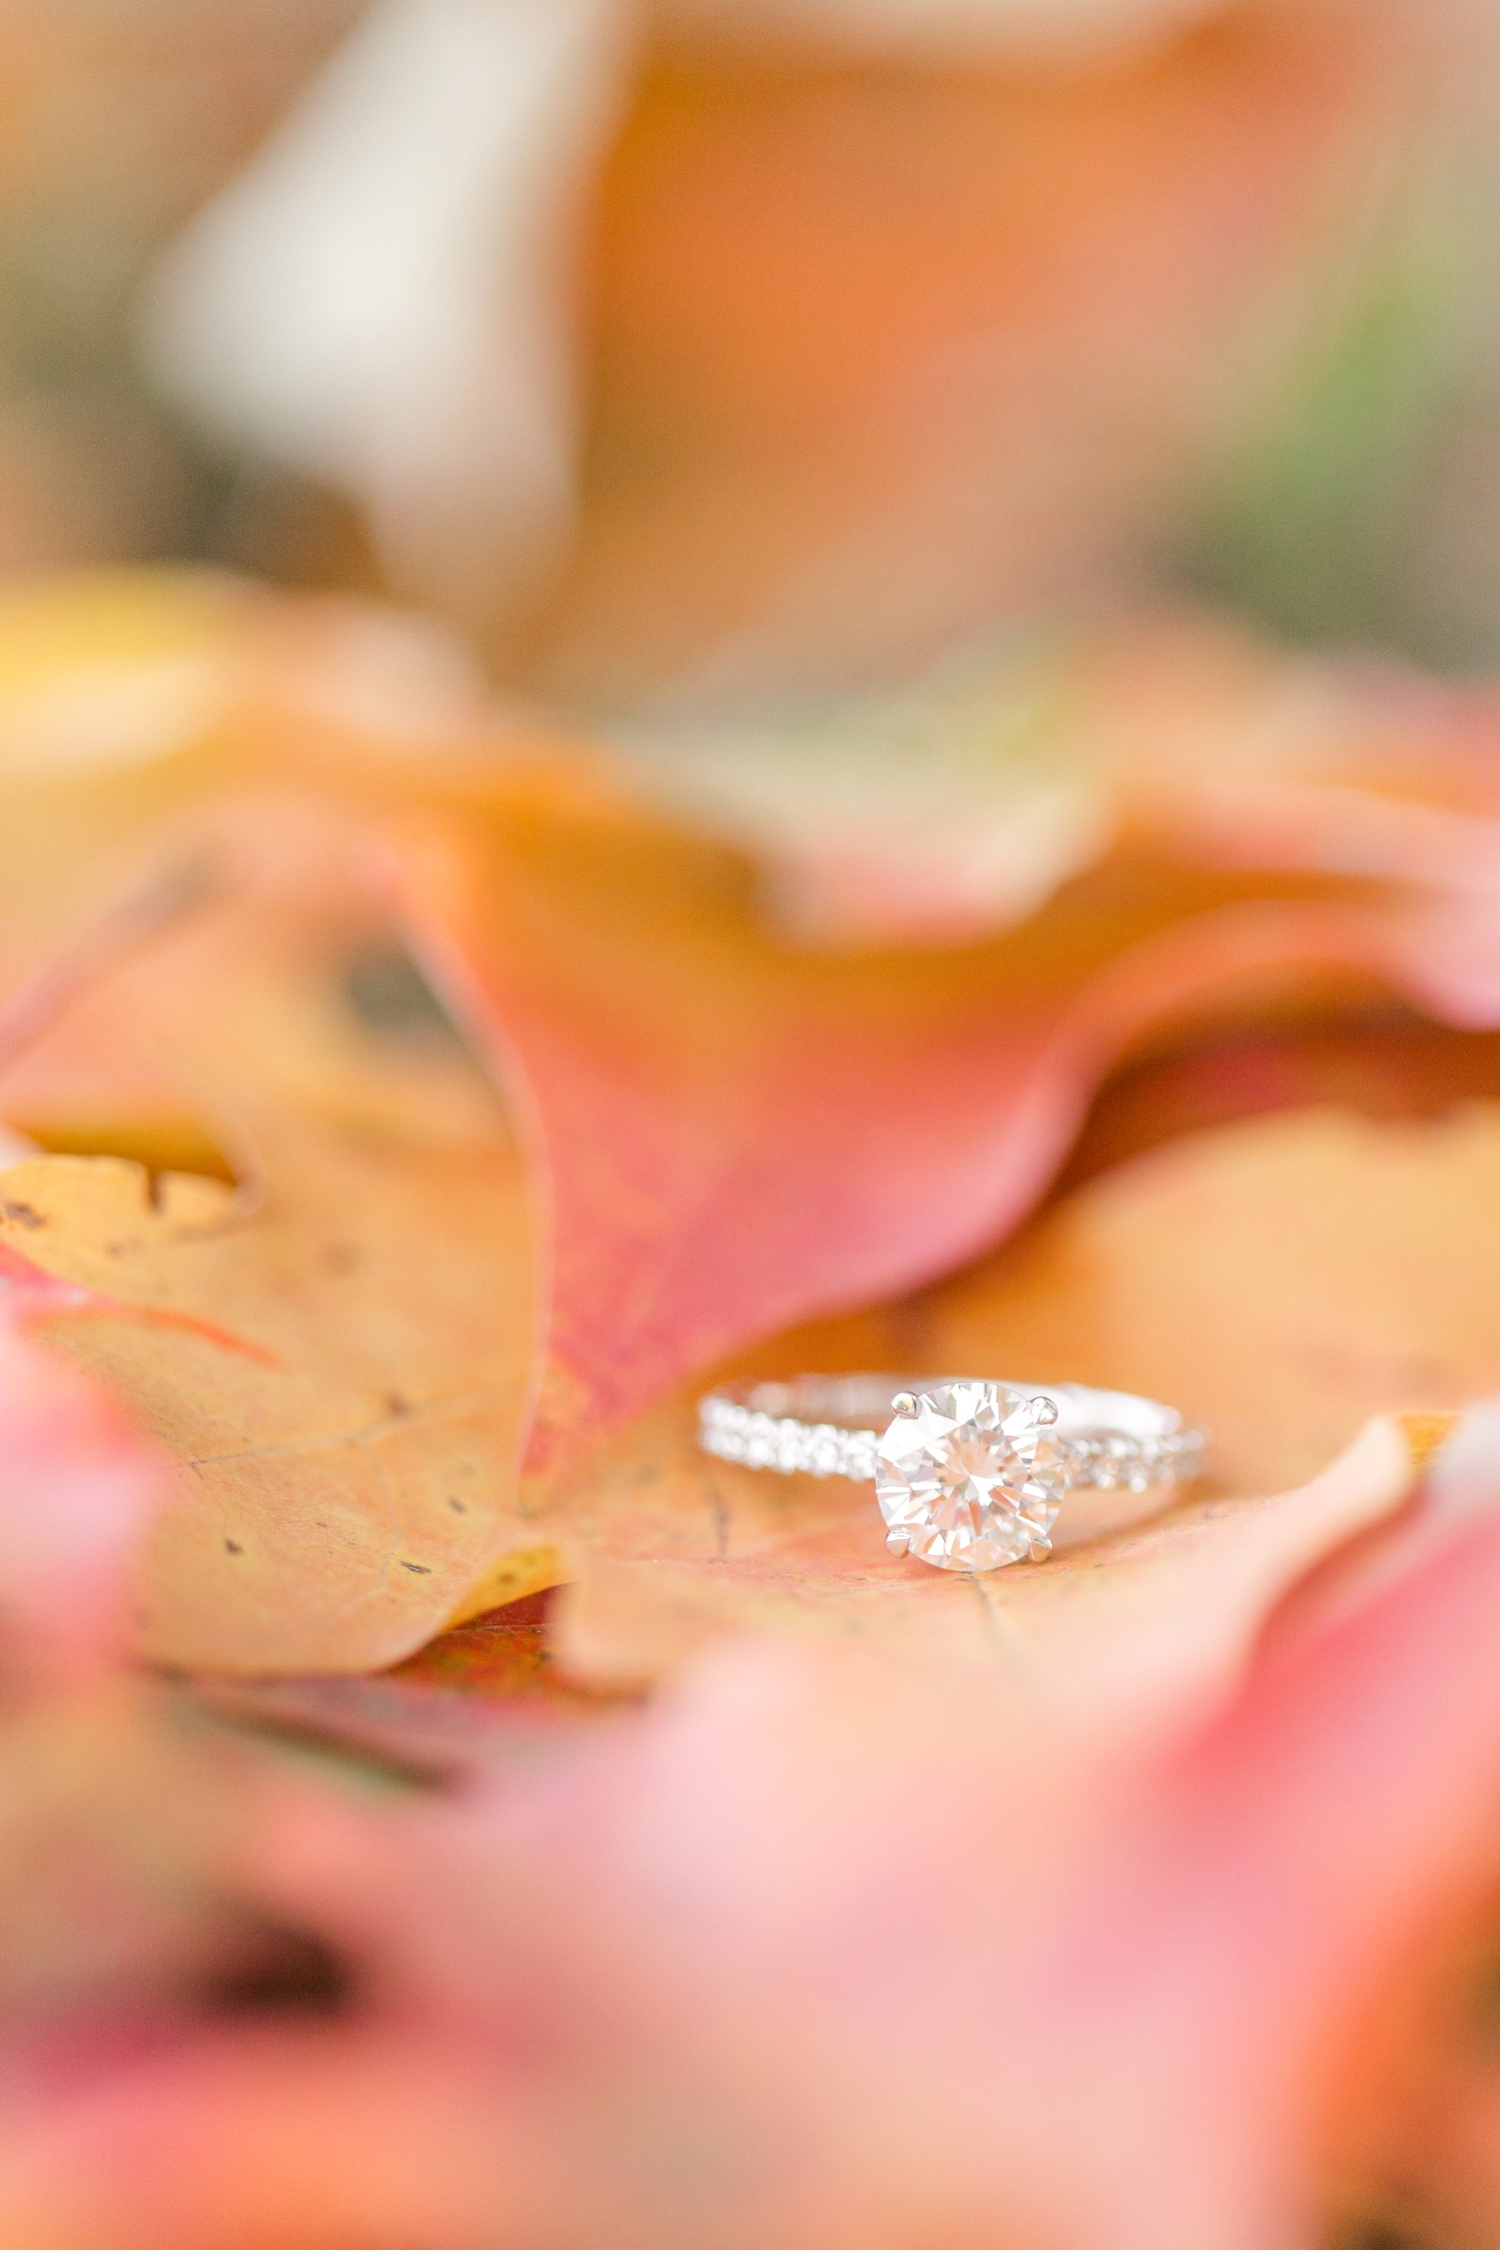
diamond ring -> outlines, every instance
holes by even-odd
[[[1205,1433],[1185,1428],[1176,1410],[1131,1395],[1070,1384],[1034,1385],[997,1380],[849,1374],[725,1386],[699,1402],[700,1443],[709,1454],[755,1468],[874,1481],[890,1550],[949,1570],[987,1571],[1052,1552],[1054,1527],[1067,1501],[1062,1537],[1072,1544],[1149,1514],[1202,1472]]]

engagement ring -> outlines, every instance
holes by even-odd
[[[1054,1527],[1067,1504],[1059,1539],[1073,1544],[1153,1512],[1201,1472],[1206,1440],[1172,1409],[1132,1395],[1067,1384],[1033,1385],[994,1380],[851,1374],[730,1385],[705,1396],[699,1407],[701,1445],[708,1453],[752,1468],[874,1481],[890,1549],[942,1568],[980,1572],[1051,1553]]]

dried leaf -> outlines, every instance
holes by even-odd
[[[1114,859],[1013,932],[962,950],[820,957],[777,940],[756,920],[741,860],[645,821],[605,790],[563,772],[494,791],[488,829],[409,856],[408,879],[431,964],[490,1043],[531,1131],[533,1161],[549,1208],[553,1269],[549,1363],[529,1458],[538,1473],[658,1396],[686,1372],[799,1320],[872,1301],[952,1269],[1009,1230],[1035,1200],[1077,1128],[1091,1089],[1124,1046],[1179,1011],[1329,973],[1398,982],[1437,1008],[1481,1005],[1473,990],[1496,956],[1472,944],[1460,969],[1456,932],[1316,896],[1267,901],[1249,879]]]
[[[870,1487],[768,1475],[697,1457],[687,1400],[627,1432],[614,1460],[559,1494],[559,1535],[574,1563],[556,1623],[558,1657],[577,1678],[604,1685],[663,1679],[715,1642],[749,1633],[891,1651],[967,1653],[1010,1678],[1058,1721],[1070,1716],[1091,1734],[1179,1724],[1232,1685],[1277,1601],[1325,1556],[1396,1510],[1412,1491],[1418,1468],[1404,1430],[1380,1420],[1315,1478],[1270,1498],[1193,1497],[1142,1526],[1057,1552],[1045,1567],[971,1579],[890,1558]]]
[[[599,188],[593,314],[598,375],[576,553],[546,619],[540,675],[581,703],[626,705],[664,694],[701,704],[901,674],[990,621],[1047,615],[1129,582],[1232,425],[1282,374],[1265,329],[1294,349],[1296,286],[1334,246],[1347,288],[1349,182],[1369,228],[1368,149],[1388,150],[1394,114],[1410,121],[1413,57],[1368,17],[1218,15],[1196,35],[1062,69],[899,67],[865,12],[841,6],[831,55],[802,10],[794,51],[747,59],[740,35],[699,52],[656,54]],[[847,50],[868,43],[881,58],[856,67]]]
[[[505,1699],[576,1716],[598,1715],[607,1702],[566,1679],[558,1672],[550,1628],[555,1594],[549,1590],[498,1607],[444,1633],[388,1676],[393,1681]]]
[[[8,2236],[62,2250],[328,2250],[364,2238],[448,2250],[455,2244],[905,2247],[933,2239],[1015,2250],[1239,2250],[1316,2238],[1371,2062],[1370,2026],[1393,1987],[1498,1870],[1489,1801],[1500,1719],[1491,1647],[1500,1547],[1491,1518],[1295,1654],[1257,1665],[1231,1708],[1164,1757],[1101,1774],[1088,1748],[1059,1738],[996,1673],[961,1662],[817,1665],[756,1649],[715,1663],[601,1754],[440,1807],[337,1809],[310,1803],[265,1833],[263,1897],[362,1963],[359,1999],[340,2024],[203,2038],[0,2137],[0,2222]]]
[[[1374,670],[1310,655],[1295,659],[1216,618],[1160,609],[1105,627],[1042,636],[1000,656],[950,665],[900,692],[776,710],[755,720],[639,727],[626,741],[631,782],[670,814],[742,848],[760,869],[760,900],[773,922],[804,943],[839,947],[964,942],[1030,917],[1070,880],[1126,842],[1161,859],[1211,867],[1430,882],[1438,892],[1492,893],[1500,869],[1500,805],[1492,782],[1495,715],[1485,700],[1392,667]]]
[[[53,1152],[11,1176],[30,1217],[0,1217],[0,1248],[95,1296],[55,1333],[141,1405],[184,1466],[150,1574],[148,1647],[184,1663],[292,1671],[393,1662],[447,1623],[566,1577],[579,1560],[712,1559],[722,1535],[694,1469],[685,1506],[624,1500],[613,1469],[574,1479],[590,1448],[698,1368],[802,1318],[883,1298],[952,1269],[1015,1226],[1056,1166],[1099,1078],[1122,1048],[1175,1015],[1321,979],[1364,991],[1379,976],[1453,1016],[1497,1011],[1496,936],[1452,900],[1483,898],[1493,839],[1463,708],[1297,680],[1235,641],[1125,642],[1090,691],[1113,724],[1134,795],[1118,848],[1025,920],[981,945],[831,956],[808,953],[764,927],[746,861],[638,812],[594,760],[484,761],[477,707],[428,699],[435,756],[419,768],[397,712],[381,758],[338,684],[326,617],[191,584],[112,608],[117,592],[76,593],[47,628],[15,622],[17,742],[44,745],[29,822],[58,848],[59,757],[33,707],[60,675],[70,711],[98,661],[113,684],[101,708],[118,722],[122,690],[103,659],[123,636],[131,681],[163,668],[138,648],[216,649],[212,713],[174,735],[183,758],[108,736],[116,769],[156,774],[179,811],[270,749],[270,707],[345,804],[386,812],[403,793],[430,808],[435,843],[405,849],[406,891],[428,957],[501,1058],[529,1145],[530,1191],[553,1254],[548,1354],[523,1490],[513,1487],[513,1445],[536,1371],[526,1190],[502,1126],[458,1067],[362,1052],[330,996],[338,949],[392,947],[390,929],[334,868],[365,830],[357,813],[196,813],[246,903],[199,901],[197,923],[162,930],[68,1014],[66,1035],[8,1069],[0,1093],[12,1124]],[[1322,794],[1347,768],[1368,815],[1361,889],[1331,879]],[[1393,837],[1420,816],[1437,910],[1401,902]],[[804,1602],[869,1571],[835,1527],[823,1562],[805,1556]],[[155,1190],[92,1152],[144,1158],[150,1173],[226,1173]],[[1188,752],[1217,724],[1228,762],[1205,779]],[[1410,766],[1424,761],[1432,802],[1416,803]]]
[[[0,1247],[93,1294],[90,1301],[48,1308],[52,1343],[128,1398],[175,1465],[139,1598],[143,1646],[168,1661],[241,1670],[362,1669],[396,1660],[432,1635],[485,1573],[499,1504],[510,1489],[531,1372],[532,1292],[524,1183],[505,1118],[440,1021],[384,1028],[350,1003],[366,964],[391,961],[397,941],[342,871],[351,833],[343,822],[278,809],[237,818],[242,852],[259,836],[261,887],[202,914],[106,982],[9,1079],[5,1097],[37,1138],[108,1147],[153,1122],[132,1113],[132,1075],[113,1069],[116,1050],[159,1052],[163,1077],[251,1166],[240,1187],[105,1156],[40,1155],[5,1172]]]
[[[248,1972],[266,1957],[261,1917],[233,1894],[232,1862],[254,1822],[254,1767],[231,1741],[125,1669],[133,1556],[161,1492],[162,1469],[103,1391],[52,1355],[16,1338],[10,1310],[0,1320],[0,1576],[4,1589],[0,1682],[0,2059],[12,2112],[153,2044],[165,2017],[199,2005],[216,1979]]]
[[[1495,1210],[1500,1209],[1500,1105],[1479,1102],[1433,1123],[1379,1123],[1336,1111],[1308,1112],[1230,1125],[1174,1142],[1087,1184],[1000,1256],[936,1293],[920,1311],[923,1361],[1047,1374],[1064,1365],[1077,1378],[1169,1398],[1212,1430],[1214,1481],[1231,1491],[1270,1490],[1306,1480],[1378,1412],[1459,1409],[1500,1389],[1500,1339],[1491,1316]]]
[[[1500,1207],[1500,1108],[1477,1104],[1440,1123],[1383,1125],[1336,1112],[1296,1112],[1185,1137],[1080,1187],[972,1273],[850,1328],[807,1332],[755,1357],[766,1372],[858,1364],[985,1373],[1037,1384],[1070,1378],[1166,1399],[1212,1431],[1211,1490],[1141,1527],[1059,1553],[1041,1570],[1009,1570],[971,1584],[886,1555],[869,1487],[750,1471],[696,1453],[692,1394],[643,1419],[556,1487],[545,1523],[572,1559],[575,1582],[559,1614],[560,1653],[583,1678],[650,1679],[725,1633],[748,1630],[968,1646],[1032,1682],[1048,1703],[1137,1724],[1154,1697],[1168,1715],[1233,1676],[1275,1600],[1320,1558],[1397,1509],[1434,1440],[1420,1414],[1444,1416],[1500,1388],[1500,1357],[1488,1311],[1499,1244],[1488,1239],[1487,1214]],[[1093,1652],[1135,1647],[1136,1673],[1130,1680],[1102,1675]],[[1354,1443],[1369,1418],[1395,1414],[1406,1424]],[[1100,1638],[1105,1619],[1134,1616],[1138,1635]]]

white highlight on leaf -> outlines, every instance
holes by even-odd
[[[612,0],[381,0],[244,173],[186,232],[159,273],[148,309],[148,350],[163,380],[209,426],[363,500],[400,577],[479,613],[566,534],[572,503],[577,414],[572,257],[580,206],[624,84],[625,20]]]

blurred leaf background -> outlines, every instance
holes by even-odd
[[[8,577],[95,562],[201,555],[323,577],[348,568],[339,540],[326,533],[327,508],[276,489],[277,481],[240,462],[209,458],[145,382],[137,348],[137,291],[154,255],[191,212],[244,161],[297,88],[359,15],[359,0],[145,0],[6,0],[0,11],[0,563]]]
[[[1371,641],[1448,669],[1485,666],[1500,644],[1500,340],[1494,266],[1493,31],[1483,8],[1303,3],[1215,12],[1134,52],[894,51],[741,10],[683,9],[642,24],[622,111],[579,215],[583,409],[576,538],[509,613],[468,615],[504,676],[569,701],[618,706],[669,692],[718,704],[772,687],[841,687],[920,666],[955,640],[1035,613],[1170,590],[1226,602],[1298,641]],[[100,560],[202,557],[290,582],[401,589],[463,605],[374,551],[357,503],[244,447],[205,440],[144,371],[141,287],[181,225],[232,179],[362,14],[354,0],[6,0],[0,106],[0,568],[13,575]],[[1110,206],[1112,171],[1159,151],[1159,199]],[[1068,336],[1030,344],[1066,303]]]

